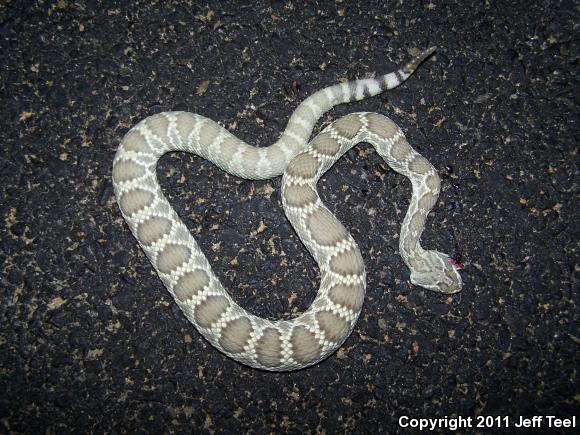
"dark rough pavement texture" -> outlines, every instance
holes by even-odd
[[[0,332],[0,433],[318,432],[399,433],[398,417],[495,416],[546,415],[570,417],[579,410],[578,248],[578,47],[577,40],[578,6],[571,1],[505,2],[368,2],[257,1],[248,6],[225,2],[107,2],[58,0],[33,2],[9,1],[0,6],[1,88],[0,143],[1,270]],[[391,71],[417,49],[436,44],[439,49],[404,86],[378,97],[339,107],[324,116],[319,126],[355,110],[386,113],[402,126],[410,142],[441,171],[444,189],[423,238],[424,244],[461,258],[465,289],[449,298],[414,287],[397,252],[398,230],[411,193],[409,183],[389,169],[368,145],[361,145],[336,164],[319,185],[323,197],[360,244],[368,271],[368,294],[357,328],[339,352],[317,366],[295,373],[273,374],[244,367],[223,356],[200,337],[177,308],[123,222],[113,195],[110,176],[112,159],[122,135],[141,118],[165,110],[189,110],[219,121],[244,140],[263,146],[273,142],[300,101],[315,91],[338,81]],[[158,171],[165,192],[196,236],[221,279],[237,300],[254,313],[274,319],[292,317],[312,302],[318,283],[318,270],[282,214],[278,180],[251,182],[234,178],[192,155],[174,154],[163,158]]]

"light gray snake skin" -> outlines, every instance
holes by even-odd
[[[244,143],[215,122],[200,115],[184,112],[165,112],[151,116],[138,123],[125,135],[114,158],[113,181],[116,196],[122,213],[134,235],[166,287],[188,319],[211,344],[238,362],[264,370],[285,371],[303,368],[321,361],[338,349],[350,334],[360,314],[366,287],[365,271],[359,248],[350,234],[321,201],[316,189],[319,178],[350,148],[363,141],[371,143],[391,168],[409,178],[412,184],[412,197],[400,233],[400,254],[411,271],[411,283],[443,293],[454,293],[462,288],[461,278],[449,257],[439,252],[423,249],[419,242],[428,214],[436,202],[440,188],[440,179],[432,165],[410,147],[398,126],[388,118],[374,113],[354,113],[335,121],[309,142],[314,125],[324,112],[336,105],[376,95],[403,83],[435,48],[431,48],[421,53],[398,71],[378,77],[337,84],[317,92],[302,102],[292,115],[280,139],[269,147],[257,148]],[[314,301],[306,312],[291,320],[271,321],[251,314],[237,304],[222,286],[195,240],[162,193],[156,177],[156,165],[161,155],[172,151],[190,152],[207,159],[229,173],[248,179],[268,179],[282,174],[282,197],[284,209],[296,232],[320,267],[321,283]]]

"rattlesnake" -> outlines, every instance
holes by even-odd
[[[405,81],[435,49],[431,48],[422,52],[399,70],[382,76],[338,84],[317,92],[302,102],[292,115],[280,139],[269,147],[257,148],[244,143],[215,122],[200,115],[184,112],[163,112],[142,120],[125,135],[114,158],[113,183],[120,209],[131,230],[166,287],[188,319],[211,344],[235,360],[256,368],[274,371],[285,371],[303,368],[321,361],[341,346],[351,332],[360,313],[366,288],[366,276],[361,254],[352,236],[323,204],[316,190],[317,181],[347,150],[362,141],[371,143],[390,167],[411,179],[413,195],[400,234],[400,254],[411,271],[411,283],[444,293],[454,293],[461,289],[462,281],[451,259],[446,254],[422,249],[419,243],[427,215],[436,202],[440,188],[440,180],[433,166],[409,146],[402,131],[389,119],[376,113],[356,113],[345,116],[326,127],[316,138],[309,142],[314,125],[323,113],[336,105],[376,95]],[[315,299],[307,311],[290,320],[272,321],[250,314],[236,303],[222,286],[195,240],[162,193],[156,177],[156,163],[162,155],[172,151],[187,151],[207,159],[229,173],[248,179],[267,179],[282,174],[282,201],[287,217],[320,268],[321,284]]]

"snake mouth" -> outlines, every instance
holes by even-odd
[[[457,293],[461,291],[461,287],[457,286],[447,289],[445,292],[442,293],[447,294],[453,294]]]
[[[464,267],[455,259],[450,257],[449,256],[451,264],[453,265],[456,270],[460,270]]]

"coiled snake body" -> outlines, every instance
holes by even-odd
[[[411,283],[445,293],[454,293],[461,289],[461,278],[449,257],[442,253],[422,249],[419,243],[427,215],[436,202],[440,187],[439,177],[430,163],[410,147],[400,129],[390,119],[375,113],[354,113],[335,121],[309,142],[314,125],[321,115],[335,105],[365,98],[396,87],[408,78],[422,61],[433,52],[432,48],[423,52],[398,71],[383,76],[334,85],[317,92],[301,103],[291,117],[280,139],[269,147],[257,148],[244,143],[213,121],[200,115],[184,112],[165,112],[151,116],[140,122],[125,135],[114,158],[113,183],[120,209],[130,228],[166,287],[189,320],[210,343],[235,360],[256,368],[274,371],[299,369],[319,362],[338,349],[350,334],[360,313],[366,288],[365,269],[357,244],[345,228],[323,204],[316,190],[317,181],[347,150],[362,141],[371,143],[391,168],[409,178],[412,184],[412,198],[401,228],[400,252],[411,273]],[[162,193],[155,172],[157,162],[162,155],[171,151],[187,151],[207,159],[229,173],[248,179],[267,179],[282,174],[282,200],[288,219],[321,269],[321,284],[315,299],[306,312],[291,320],[272,321],[250,314],[236,303],[222,286],[195,240]]]

